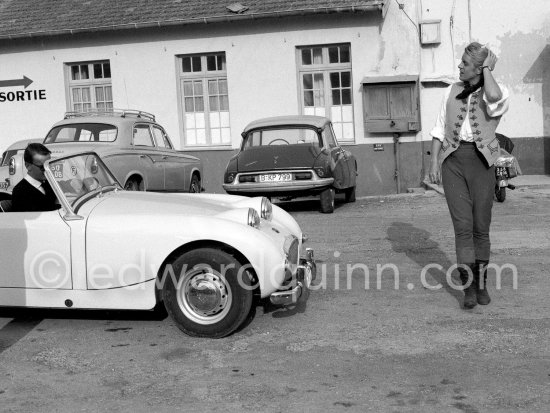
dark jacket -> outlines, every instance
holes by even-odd
[[[22,179],[14,188],[12,194],[12,212],[50,211],[58,209],[60,207],[56,202],[56,196],[48,182],[44,182],[42,186],[46,192],[45,196],[39,189],[36,188],[25,179]]]

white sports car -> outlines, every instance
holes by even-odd
[[[232,333],[247,319],[256,298],[268,298],[277,305],[295,305],[298,301],[307,299],[307,290],[316,273],[312,250],[308,249],[305,258],[299,258],[302,247],[302,233],[300,227],[290,215],[264,198],[208,194],[162,194],[122,190],[120,185],[98,156],[91,151],[53,159],[46,163],[46,176],[57,196],[61,209],[49,212],[9,212],[10,201],[1,201],[0,226],[3,247],[0,251],[0,306],[88,309],[153,309],[161,300],[180,329],[189,335],[219,338]]]

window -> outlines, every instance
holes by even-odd
[[[418,93],[418,76],[397,75],[399,76],[379,77],[367,77],[362,80],[363,86],[363,99],[365,130],[372,133],[385,133],[392,132],[396,133],[416,131],[420,130],[419,104]]]
[[[157,146],[157,147],[164,148],[172,149],[172,146],[165,132],[161,128],[157,126],[153,126],[153,132]]]
[[[11,157],[15,155],[18,151],[17,149],[13,150],[10,150],[3,153],[2,160],[0,166],[7,166],[9,165],[9,161],[11,158]]]
[[[300,98],[303,114],[325,116],[331,119],[337,139],[344,142],[352,142],[354,138],[352,91],[351,82],[351,60],[349,44],[336,45],[303,47],[298,48],[298,69],[300,80]]]
[[[244,150],[254,147],[274,145],[300,145],[319,146],[319,137],[316,131],[312,129],[302,128],[271,128],[273,129],[260,130],[256,130],[248,134],[243,145]]]
[[[45,139],[45,143],[80,142],[88,142],[92,141],[97,142],[110,142],[115,141],[117,134],[117,130],[115,126],[107,124],[93,123],[77,123],[79,124],[74,124],[59,126],[52,128]]]
[[[150,130],[149,125],[146,124],[134,125],[133,142],[134,146],[154,146]]]
[[[328,147],[333,148],[337,146],[334,136],[332,126],[331,128],[327,127],[323,131],[322,137],[325,143]]]
[[[180,67],[180,90],[183,112],[183,127],[186,146],[206,146],[231,145],[229,113],[228,91],[225,53],[215,53],[211,54],[179,56]]]
[[[100,61],[98,62],[92,62],[71,64],[67,65],[68,71],[69,106],[71,111],[82,112],[86,112],[92,109],[109,110],[113,108],[112,90],[110,65],[109,61]]]

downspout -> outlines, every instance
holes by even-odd
[[[401,193],[400,160],[400,140],[399,142],[400,134],[398,133],[394,133],[393,135],[394,145],[395,167],[395,171],[394,176],[396,180],[397,190],[397,194]]]
[[[418,69],[418,94],[418,115],[421,122],[422,114],[421,110],[422,106],[423,89],[422,76],[422,71],[423,67],[422,62],[422,51],[421,34],[419,29],[418,34],[418,48],[419,52]],[[426,167],[424,155],[424,145],[423,132],[421,129],[420,132],[421,146],[420,144],[421,151],[420,155],[421,159],[421,168],[420,175],[421,183],[424,179],[426,174]],[[423,7],[422,0],[416,0],[416,17],[418,23],[422,21]],[[430,148],[431,146],[431,141],[428,141]],[[420,124],[422,125],[422,121]]]

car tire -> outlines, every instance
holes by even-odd
[[[356,185],[345,190],[345,201],[348,203],[352,203],[356,201]]]
[[[335,192],[333,188],[327,188],[321,192],[320,196],[321,212],[324,213],[331,213],[334,211],[335,197]]]
[[[124,187],[125,190],[132,191],[144,191],[142,181],[138,181],[138,180],[134,178],[130,178],[126,183]]]
[[[189,193],[200,193],[201,191],[201,184],[200,180],[197,175],[194,174],[191,179],[189,190]]]
[[[178,328],[188,335],[196,337],[221,338],[231,334],[243,324],[251,310],[253,299],[254,289],[251,275],[236,258],[225,252],[212,248],[201,248],[184,253],[171,263],[171,271],[162,271],[167,276],[163,279],[162,296],[166,310],[175,322]]]
[[[496,187],[495,190],[495,195],[498,202],[504,202],[506,198],[506,188],[504,187]]]

